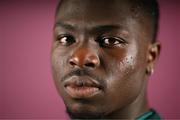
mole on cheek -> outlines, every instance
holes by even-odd
[[[116,64],[117,69],[116,72],[119,72],[120,71],[127,74],[132,70],[134,69],[135,65],[135,64],[134,60],[132,56],[126,56],[128,57],[124,58],[125,59],[119,62],[117,63],[119,64]]]

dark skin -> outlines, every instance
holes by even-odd
[[[131,6],[128,1],[112,0],[113,1],[105,0],[66,0],[61,3],[60,8],[57,14],[54,27],[54,38],[51,55],[53,75],[54,80],[58,91],[62,97],[69,113],[72,118],[127,118],[132,119],[137,117],[150,109],[146,97],[146,92],[147,80],[150,74],[147,71],[154,68],[154,65],[159,55],[160,47],[159,43],[155,42],[151,42],[153,31],[152,23],[147,18],[140,15],[137,19],[130,10]],[[76,89],[80,89],[89,82],[92,83],[93,80],[97,85],[98,83],[97,89],[93,87],[92,92],[83,93],[84,89],[80,93],[74,92]],[[76,88],[73,88],[73,92],[68,92],[67,85],[69,81]]]

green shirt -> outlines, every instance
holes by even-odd
[[[151,120],[149,119],[153,120],[151,119],[156,120],[161,120],[161,119],[160,115],[155,111],[156,110],[150,109],[151,110],[147,112],[136,118],[136,120]]]

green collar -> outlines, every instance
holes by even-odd
[[[151,109],[151,110],[147,112],[136,118],[136,120],[142,120],[155,119],[159,119],[160,120],[161,119],[159,115],[157,114],[155,110]]]

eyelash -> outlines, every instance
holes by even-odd
[[[98,37],[95,41],[99,43],[99,46],[104,47],[110,48],[118,46],[124,45],[128,42],[122,38],[118,37]],[[75,38],[71,35],[63,34],[61,36],[60,34],[57,38],[57,41],[63,46],[69,46],[76,42]]]
[[[114,37],[101,37],[96,41],[98,41],[101,47],[106,47],[111,48],[112,47],[119,46],[127,44],[126,40],[122,39],[124,38]],[[104,43],[106,42],[109,42],[109,44]],[[106,41],[109,40],[111,41]],[[113,43],[110,43],[111,42]]]

